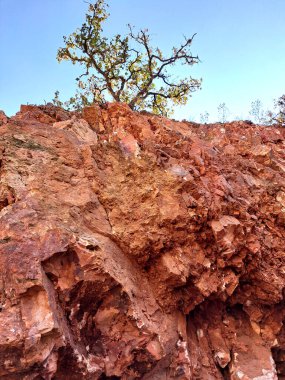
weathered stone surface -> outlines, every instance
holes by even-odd
[[[146,113],[133,113],[127,105],[113,103],[102,107],[88,107],[81,114],[69,113],[49,104],[45,106],[22,106],[20,113],[9,119],[1,114],[0,149],[0,379],[142,379],[149,380],[188,379],[269,380],[285,378],[284,286],[285,282],[285,130],[236,122],[225,125],[200,125],[173,121]]]
[[[8,122],[8,118],[2,110],[0,110],[0,126],[7,123]]]

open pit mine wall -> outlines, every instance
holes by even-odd
[[[252,125],[245,122],[208,125],[174,121],[147,113],[132,112],[127,105],[112,103],[102,107],[96,106],[85,108],[82,113],[70,113],[49,104],[45,106],[22,106],[20,112],[10,118],[0,115],[0,380],[93,379],[196,380],[266,380],[285,379],[285,330],[284,326],[285,242],[285,129]]]

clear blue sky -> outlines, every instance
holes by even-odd
[[[107,27],[107,33],[125,32],[127,22],[139,28],[148,28],[152,35],[154,44],[158,44],[165,51],[183,41],[183,34],[189,36],[196,32],[196,37],[192,47],[192,53],[200,55],[201,63],[188,72],[194,77],[203,78],[202,90],[194,94],[187,105],[176,110],[175,117],[187,119],[194,116],[198,121],[200,112],[208,111],[212,118],[216,118],[218,104],[225,102],[230,110],[232,119],[238,116],[247,117],[251,101],[259,98],[263,103],[265,108],[271,107],[273,99],[285,93],[285,0],[136,0],[109,0],[111,14]],[[33,103],[39,104],[52,99],[55,90],[59,90],[65,100],[74,94],[77,69],[68,63],[57,64],[56,57],[57,47],[63,46],[62,36],[69,34],[82,24],[87,6],[83,0],[0,0],[0,45],[1,49],[0,70],[0,108],[10,115],[18,111],[20,104]]]

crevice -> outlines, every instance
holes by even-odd
[[[1,177],[1,170],[3,166],[4,162],[4,159],[3,158],[5,154],[5,147],[4,147],[1,154],[0,163],[0,179]]]
[[[65,252],[59,252],[42,262],[42,267],[51,286],[57,309],[57,318],[61,320],[62,330],[67,339],[66,346],[59,349],[58,370],[54,379],[76,379],[83,378],[82,373],[87,370],[85,359],[88,359],[90,354],[97,357],[101,357],[102,362],[106,354],[104,346],[104,338],[100,330],[97,326],[94,318],[98,310],[102,304],[107,294],[119,292],[116,299],[121,300],[124,304],[128,304],[121,293],[122,289],[112,277],[98,272],[94,268],[94,276],[89,280],[85,280],[82,269],[80,266],[77,254],[72,248],[68,248]],[[100,249],[98,245],[89,244],[88,250],[96,251]],[[65,367],[73,368],[68,374],[72,373],[72,377],[65,377]],[[80,357],[86,358],[82,361]]]
[[[285,350],[281,348],[272,348],[271,353],[272,351],[272,357],[275,363],[277,373],[278,377],[278,380],[285,380]]]
[[[9,202],[7,198],[3,198],[5,199],[0,200],[0,211],[9,205]]]
[[[55,380],[74,380],[83,379],[84,368],[78,361],[78,359],[74,352],[74,348],[69,345],[68,346],[59,348],[58,353],[58,357],[57,370],[53,378]]]
[[[91,251],[99,251],[100,249],[101,248],[97,245],[89,244],[87,246],[86,244],[86,249],[87,249]]]
[[[16,202],[16,196],[15,191],[12,187],[8,186],[5,187],[1,189],[3,190],[0,189],[0,213],[1,211],[1,210]]]
[[[223,368],[219,366],[216,367],[219,369],[219,370],[224,380],[230,380],[230,371],[229,366],[233,359],[233,353],[231,349],[230,351],[230,358],[231,358],[229,363]]]

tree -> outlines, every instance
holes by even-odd
[[[187,65],[191,66],[199,62],[198,56],[193,56],[190,49],[195,34],[190,38],[186,38],[180,46],[172,48],[172,54],[165,56],[159,48],[153,48],[150,44],[150,36],[147,30],[140,30],[137,34],[129,24],[129,31],[124,37],[119,34],[110,39],[103,35],[103,25],[109,16],[105,0],[97,0],[95,4],[89,4],[85,22],[73,33],[68,37],[64,37],[65,46],[59,49],[57,55],[58,61],[67,60],[75,64],[79,64],[83,67],[84,71],[77,79],[79,89],[74,97],[67,102],[69,108],[80,108],[95,102],[104,103],[109,99],[126,103],[134,110],[148,109],[157,114],[165,115],[170,111],[169,104],[185,105],[192,92],[200,88],[201,81],[190,77],[174,81],[169,71],[175,64]]]
[[[264,113],[261,101],[258,99],[251,103],[251,108],[249,113],[253,118],[256,123],[260,123],[264,124],[266,123],[266,119]]]
[[[269,110],[268,115],[270,119],[270,123],[276,123],[281,126],[284,127],[285,127],[285,94],[275,101],[275,111],[270,111]]]
[[[218,113],[220,122],[225,123],[229,114],[229,110],[226,105],[226,103],[221,103],[220,105],[219,103],[218,109]]]
[[[204,113],[200,113],[200,122],[204,124],[207,124],[209,119],[209,114],[206,110]]]

